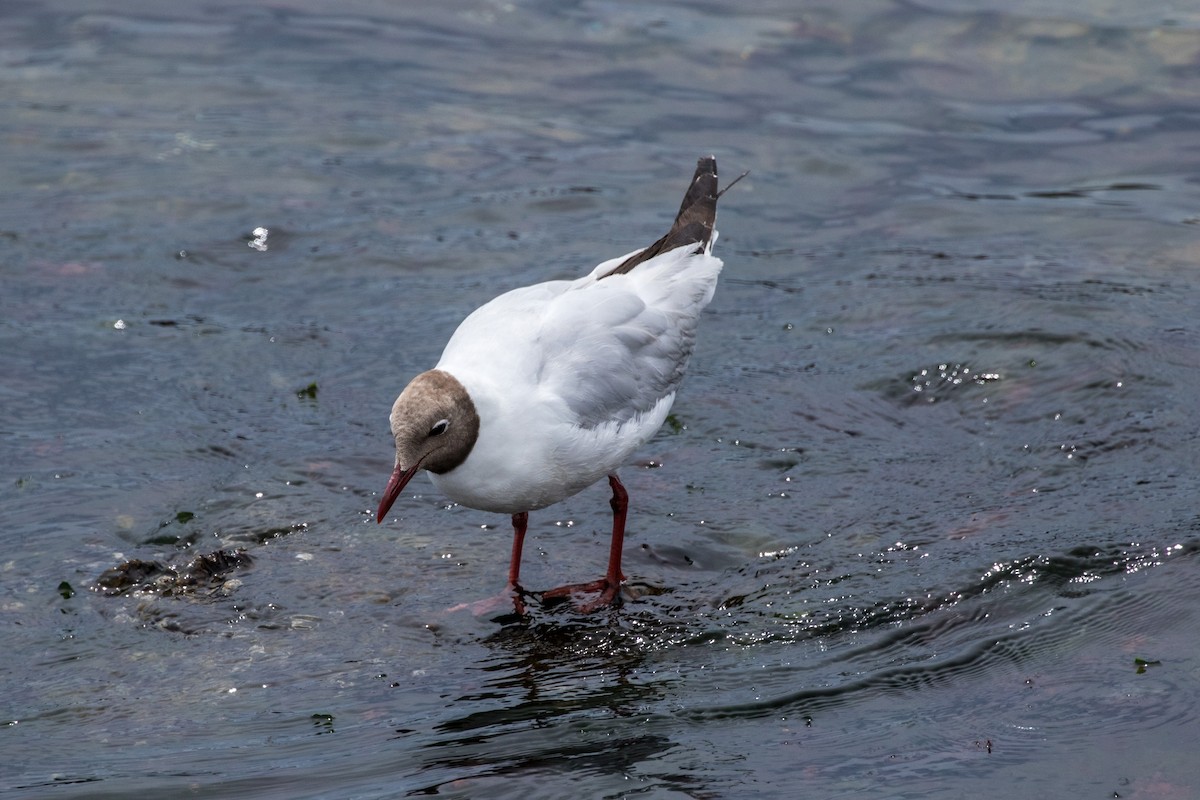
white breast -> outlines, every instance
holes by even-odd
[[[459,504],[495,512],[514,513],[542,508],[572,495],[618,468],[661,427],[669,412],[692,351],[699,314],[712,298],[722,261],[706,253],[696,254],[683,247],[647,260],[630,273],[598,277],[626,257],[607,262],[582,279],[544,283],[511,291],[482,306],[465,320],[448,343],[436,368],[454,375],[466,389],[480,417],[479,435],[469,456],[458,468],[432,477],[437,488]]]

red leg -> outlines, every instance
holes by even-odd
[[[512,515],[512,521],[514,532],[511,557],[508,578],[509,587],[519,587],[519,575],[523,546],[523,541],[526,533],[528,521],[528,512],[522,512]]]
[[[522,556],[523,545],[528,523],[528,512],[522,512],[512,515],[514,533],[508,579],[508,590],[513,593],[514,608],[517,614],[525,615],[525,605],[522,597],[523,591],[519,584],[519,574]]]
[[[585,613],[611,604],[616,598],[625,577],[621,569],[624,533],[628,504],[628,494],[615,473],[609,475],[609,482],[613,492],[610,503],[613,513],[613,526],[608,566],[605,578],[590,583],[568,585],[549,590],[543,593],[543,600],[569,597],[572,593],[599,592],[599,596],[579,608]]]
[[[513,540],[507,587],[505,591],[494,597],[470,603],[463,603],[450,607],[449,611],[469,610],[475,617],[494,613],[511,600],[513,608],[518,615],[524,615],[526,611],[524,600],[525,591],[519,586],[519,574],[524,540],[528,523],[528,512],[512,514]]]
[[[613,512],[613,528],[610,546],[609,562],[606,577],[606,581],[609,585],[618,587],[625,579],[621,566],[624,534],[628,505],[628,494],[615,473],[609,475],[609,482],[613,492],[613,496],[610,500],[610,506]]]

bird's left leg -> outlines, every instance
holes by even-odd
[[[621,569],[624,533],[628,506],[628,494],[616,474],[609,474],[609,481],[613,494],[610,500],[610,506],[613,512],[613,525],[607,572],[605,578],[589,583],[564,586],[549,590],[542,594],[542,600],[564,598],[576,593],[599,592],[599,596],[578,608],[586,613],[611,604],[616,598],[625,577]]]
[[[628,493],[614,472],[609,477],[609,482],[613,492],[613,496],[610,500],[610,506],[613,512],[613,527],[610,545],[609,561],[605,581],[613,590],[613,595],[625,579],[621,566],[624,534],[628,507]],[[612,602],[610,597],[607,602]]]

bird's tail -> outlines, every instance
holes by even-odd
[[[695,173],[684,197],[678,213],[668,233],[648,247],[632,255],[613,269],[604,274],[601,278],[629,272],[640,264],[661,254],[684,246],[695,245],[695,253],[708,252],[712,247],[717,201],[723,191],[718,192],[718,176],[715,156],[710,155],[699,159]],[[730,184],[736,183],[743,175]]]

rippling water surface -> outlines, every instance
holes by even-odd
[[[1183,4],[1058,0],[804,3],[452,2],[418,10],[402,4],[285,2],[194,7],[52,0],[0,8],[0,626],[0,790],[8,797],[779,797],[1114,797],[1171,800],[1199,795],[1200,667],[1199,182],[1200,14]],[[724,175],[752,174],[722,200],[720,253],[727,265],[671,424],[622,473],[632,498],[625,604],[598,614],[534,607],[525,619],[450,611],[502,588],[509,538],[506,519],[450,505],[419,478],[381,527],[371,517],[392,462],[386,412],[408,378],[431,365],[462,316],[505,288],[573,275],[656,238],[669,222],[697,156],[715,151]],[[607,550],[607,490],[602,486],[534,515],[523,578],[536,588],[599,576]]]

